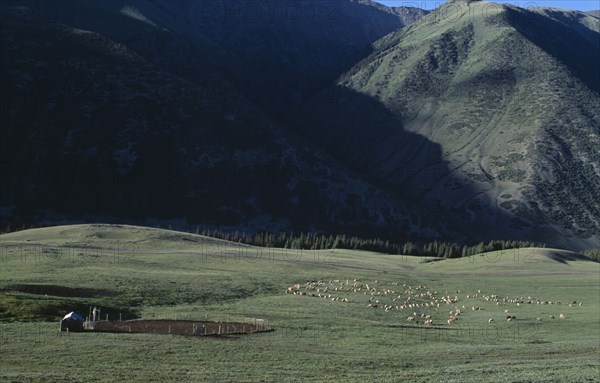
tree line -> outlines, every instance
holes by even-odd
[[[221,239],[233,242],[262,247],[313,250],[338,249],[359,250],[378,252],[388,254],[396,254],[443,258],[455,258],[466,257],[486,252],[531,247],[544,247],[546,245],[529,241],[503,240],[492,240],[488,242],[480,242],[476,244],[462,244],[445,241],[392,241],[379,238],[363,238],[355,236],[341,235],[330,235],[315,233],[304,233],[296,234],[292,232],[282,232],[277,234],[265,232],[250,234],[243,232],[224,232],[219,229],[210,230],[197,228],[194,233],[210,237]],[[581,251],[579,254],[595,262],[600,262],[600,248]],[[38,227],[36,226],[25,227],[25,225],[12,228],[10,224],[0,228],[0,234],[4,234]]]
[[[583,255],[585,257],[590,259],[596,262],[600,262],[600,248],[598,248],[594,249],[585,250],[580,254]]]
[[[545,245],[527,241],[501,240],[493,240],[486,243],[482,242],[472,245],[460,244],[452,242],[438,241],[425,242],[403,241],[396,242],[379,238],[363,238],[355,236],[339,235],[329,235],[314,233],[294,233],[282,232],[277,234],[264,232],[252,234],[237,231],[233,232],[223,232],[219,229],[198,231],[195,232],[202,235],[239,243],[263,247],[273,247],[291,249],[304,249],[313,250],[336,249],[363,250],[383,253],[448,258],[457,258],[470,256],[485,252],[528,247],[545,247]]]

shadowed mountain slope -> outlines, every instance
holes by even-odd
[[[599,80],[599,20],[580,12],[543,8],[526,9],[477,1],[454,1],[446,4],[403,30],[390,34],[377,42],[375,51],[340,78],[336,87],[323,92],[306,106],[306,111],[314,116],[314,137],[329,137],[323,144],[348,166],[369,174],[371,181],[401,192],[424,206],[436,206],[444,217],[455,224],[472,227],[474,233],[511,237],[519,235],[557,243],[578,242],[572,236],[597,244],[600,231],[600,159],[596,148],[600,147]],[[383,124],[370,106],[375,103],[382,104],[389,113]],[[345,95],[357,93],[368,96],[374,101],[365,104]],[[440,152],[423,149],[423,142],[437,144]]]
[[[149,219],[174,220],[176,225],[220,225],[250,230],[313,230],[363,232],[372,234],[419,233],[424,213],[409,209],[400,201],[349,172],[328,156],[292,133],[253,103],[220,63],[237,62],[227,50],[199,35],[188,37],[157,26],[172,16],[124,7],[122,2],[77,2],[70,8],[50,2],[36,3],[41,9],[20,5],[3,7],[1,38],[3,93],[1,154],[3,180],[1,187],[3,221],[27,223],[62,220],[95,220],[143,222]],[[155,10],[162,3],[139,3]],[[440,226],[430,218],[431,225]]]
[[[3,108],[1,112],[2,220],[32,223],[50,220],[146,222],[155,219],[182,225],[220,225],[248,230],[316,230],[390,236],[478,241],[501,238],[534,240],[573,249],[598,245],[600,226],[599,92],[600,88],[599,19],[584,13],[547,8],[521,8],[478,1],[451,1],[431,13],[413,8],[390,8],[367,0],[287,1],[208,0],[204,1],[114,0],[65,2],[3,1],[0,28]]]

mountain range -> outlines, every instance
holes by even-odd
[[[450,239],[469,242],[491,239],[528,239],[576,249],[597,246],[600,229],[600,79],[600,20],[586,13],[548,8],[523,8],[477,1],[450,1],[431,13],[417,8],[390,7],[364,0],[218,1],[113,0],[66,2],[8,1],[2,2],[1,43],[2,112],[0,210],[2,222],[36,224],[62,221],[169,222],[183,227],[214,226],[251,231],[282,230],[335,232],[408,239]]]

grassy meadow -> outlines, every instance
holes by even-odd
[[[0,235],[0,382],[32,382],[85,381],[316,382],[600,382],[600,265],[560,250],[524,249],[483,254],[463,259],[425,262],[424,258],[346,250],[320,251],[252,248],[196,235],[158,229],[110,225],[73,225],[23,231]],[[233,320],[266,319],[275,328],[274,332],[220,337],[193,337],[147,334],[59,333],[58,319],[73,309],[87,315],[90,306],[100,306],[110,320],[142,318]],[[34,294],[16,289],[15,285],[50,285],[101,290],[87,297]],[[462,310],[451,325],[447,323],[451,311]],[[433,323],[425,326],[422,315],[429,315]],[[405,301],[419,306],[398,309]],[[286,290],[296,284],[301,286],[290,293]],[[509,313],[515,320],[505,320]]]

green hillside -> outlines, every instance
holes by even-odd
[[[545,8],[525,8],[478,1],[453,1],[444,5],[413,24],[378,41],[374,52],[341,77],[336,88],[327,90],[306,106],[314,116],[315,126],[324,127],[314,133],[325,140],[343,161],[391,188],[428,206],[434,206],[454,217],[456,226],[472,225],[474,232],[486,230],[510,237],[520,233],[556,244],[596,242],[600,227],[599,193],[600,187],[599,165],[600,127],[599,97],[600,27],[597,19],[582,12]],[[324,103],[333,97],[339,100],[333,107]]]
[[[452,375],[452,380],[473,382],[506,381],[569,381],[598,382],[599,264],[577,258],[573,253],[559,250],[520,249],[521,253],[484,254],[464,259],[424,262],[421,258],[343,250],[305,251],[254,248],[175,231],[116,225],[77,225],[30,230],[0,235],[0,345],[2,381],[55,382],[69,380],[126,381],[287,382],[297,381],[326,382],[343,380],[350,382],[438,382]],[[58,318],[74,309],[87,315],[90,306],[98,306],[113,319],[148,318],[229,320],[266,319],[276,329],[272,333],[206,338],[150,334],[58,333]],[[447,323],[449,312],[457,309],[463,311],[451,325]],[[296,283],[303,295],[285,292]],[[425,326],[422,316],[430,315],[434,323]],[[517,319],[508,323],[505,310]],[[404,303],[419,306],[395,309]],[[426,305],[438,300],[440,307]],[[410,316],[416,317],[420,322],[406,320]],[[330,298],[348,298],[346,302]]]

